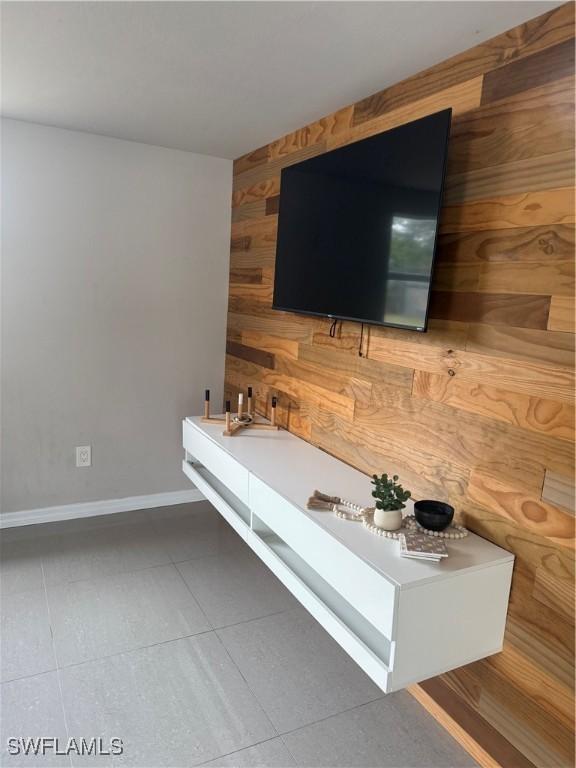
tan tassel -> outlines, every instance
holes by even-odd
[[[333,497],[323,493],[317,490],[315,490],[313,494],[313,498],[318,499],[322,501],[329,502],[337,505],[341,503],[341,497]]]
[[[320,498],[310,497],[307,503],[307,509],[313,509],[322,510],[335,511],[335,504],[330,502],[319,499]]]

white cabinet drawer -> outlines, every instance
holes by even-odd
[[[344,545],[324,530],[301,511],[251,474],[250,479],[250,506],[253,514],[261,520],[347,601],[387,638],[392,639],[393,623],[396,589],[386,578],[354,554]]]
[[[245,504],[249,504],[249,475],[248,470],[231,457],[217,445],[187,422],[183,423],[183,443],[184,449],[221,481],[233,494]]]

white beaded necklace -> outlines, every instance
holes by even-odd
[[[453,523],[446,529],[442,531],[432,531],[424,528],[417,521],[414,515],[409,515],[403,518],[401,527],[395,531],[386,531],[373,523],[374,508],[363,507],[345,499],[339,498],[338,503],[333,502],[328,505],[338,518],[362,523],[372,534],[391,539],[398,539],[399,535],[407,530],[415,530],[429,536],[450,540],[459,540],[468,536],[468,530],[462,526]]]

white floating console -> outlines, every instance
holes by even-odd
[[[500,651],[502,646],[513,564],[512,554],[475,535],[448,543],[450,556],[440,564],[400,558],[398,542],[373,535],[359,523],[339,519],[331,512],[306,510],[306,501],[315,488],[370,506],[370,481],[367,476],[287,432],[248,431],[232,437],[223,437],[221,424],[203,423],[199,417],[183,421],[184,472],[310,613],[385,692],[391,692]]]

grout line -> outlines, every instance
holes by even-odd
[[[255,621],[288,612],[295,609],[290,609],[283,611],[252,619],[223,627],[214,628],[206,616],[207,621],[210,625],[209,629],[163,640],[157,642],[126,649],[112,653],[87,659],[69,664],[58,665],[55,669],[49,670],[37,674],[45,674],[50,671],[55,671],[73,668],[86,664],[109,659],[119,656],[143,650],[147,650],[155,647],[186,639],[198,637],[212,633],[216,634],[221,629],[251,623]],[[13,682],[13,680],[25,679],[37,675],[28,675],[3,682]],[[198,604],[198,606],[203,613],[202,607]]]
[[[211,631],[215,631],[215,628],[212,622],[204,610],[203,606],[193,592],[180,570],[174,562],[171,566],[175,569],[188,592],[204,617],[209,627],[211,627]]]
[[[265,614],[264,615],[243,620],[230,624],[214,627],[214,629],[216,632],[246,624],[248,624],[282,614],[297,610],[301,606],[296,606],[292,608],[287,608]]]
[[[267,743],[282,737],[277,735],[266,739],[256,742],[245,747],[242,747],[231,752],[220,754],[209,760],[207,764],[215,760],[218,760],[224,757],[232,756],[241,752]],[[204,763],[197,767],[199,768],[203,768],[201,767],[207,763]],[[292,757],[293,757],[289,749],[286,747],[287,750]]]
[[[169,639],[150,644],[122,650],[113,653],[63,665],[57,668],[63,670],[75,668],[83,665],[111,659],[120,656],[145,650],[175,642],[187,639],[198,637],[216,632],[212,629],[208,629],[199,632]]]
[[[339,716],[345,714],[352,712],[357,709],[359,709],[384,699],[388,694],[381,693],[383,694],[381,695],[357,705],[352,706],[318,719],[319,720],[314,720],[300,726],[285,731],[279,732],[279,736],[283,741],[283,737],[297,732]]]
[[[40,557],[40,561],[45,598],[49,622],[53,650],[54,658],[56,665],[56,674],[58,686],[60,702],[64,723],[67,739],[70,739],[70,731],[64,701],[62,684],[54,634],[51,614],[44,569],[43,561]],[[68,764],[72,767],[72,759],[69,753],[67,757]]]
[[[233,665],[237,670],[242,679],[245,683],[248,689],[264,715],[270,724],[275,734],[274,738],[280,735],[278,730],[268,714],[268,713],[264,706],[252,688],[252,687],[244,675],[242,671],[232,656],[230,652],[216,631],[214,632],[221,646]]]
[[[60,581],[53,583],[47,584],[47,589],[58,589],[66,586],[88,582],[113,579],[117,577],[130,575],[161,568],[174,567],[176,563],[168,562],[146,566],[129,570],[114,571],[83,578],[64,581]]]
[[[39,672],[31,674],[22,675],[17,677],[7,679],[0,681],[0,687],[6,685],[16,682],[33,678],[53,673],[58,671],[58,669],[55,665],[53,668]]]
[[[283,736],[285,735],[281,734],[279,737],[281,741],[288,753],[291,757],[293,761],[296,766],[300,766],[300,764],[297,760],[295,756],[289,746],[286,742]]]

